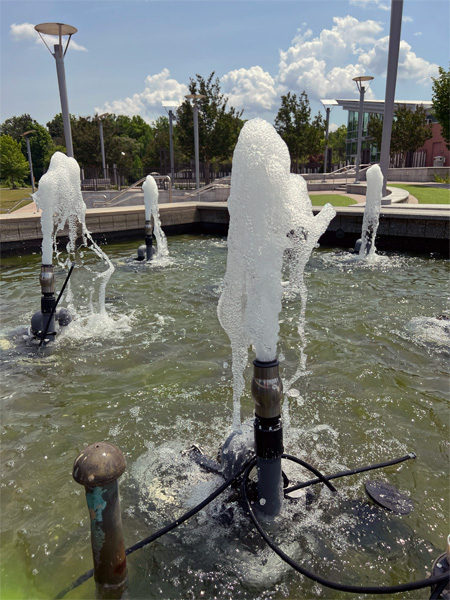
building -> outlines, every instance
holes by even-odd
[[[427,122],[432,125],[433,136],[420,148],[413,154],[411,167],[449,166],[450,162],[450,153],[442,136],[441,127],[432,114],[432,101],[395,101],[394,106],[394,112],[401,105],[405,105],[414,111],[417,105],[423,106],[427,115]],[[356,158],[359,109],[359,99],[348,100],[342,99],[322,100],[323,106],[339,106],[348,111],[347,138],[346,160],[348,164],[355,164]],[[364,110],[361,157],[361,164],[376,163],[380,161],[380,150],[367,135],[368,122],[371,114],[384,114],[384,101],[376,100],[364,100]],[[399,156],[391,156],[392,166],[399,167],[403,166]]]

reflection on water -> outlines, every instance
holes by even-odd
[[[79,313],[67,335],[43,353],[25,345],[21,336],[40,302],[39,255],[3,259],[1,274],[2,310],[0,349],[2,364],[1,444],[2,598],[50,598],[91,566],[88,516],[83,490],[71,479],[73,461],[85,445],[102,440],[114,443],[125,453],[129,467],[120,481],[125,542],[131,546],[205,497],[218,483],[217,477],[203,472],[180,453],[196,441],[213,458],[231,429],[232,401],[231,355],[228,338],[218,323],[216,309],[226,262],[226,241],[212,237],[179,236],[168,239],[171,264],[165,268],[131,266],[127,259],[135,254],[136,242],[106,246],[116,269],[106,291],[108,315],[89,320],[89,272],[76,269],[72,286]],[[289,427],[285,433],[285,449],[328,473],[382,461],[414,451],[419,458],[376,473],[412,497],[416,510],[403,517],[375,510],[364,495],[365,474],[338,480],[339,498],[332,498],[326,489],[315,489],[312,504],[286,502],[277,524],[276,536],[287,553],[323,575],[345,583],[381,585],[425,577],[434,559],[444,551],[449,509],[445,484],[448,471],[449,341],[447,315],[448,261],[415,256],[381,255],[376,263],[361,264],[334,250],[315,250],[305,272],[309,294],[306,315],[306,371],[289,391]],[[131,598],[281,598],[346,597],[298,577],[264,546],[250,526],[234,491],[229,491],[225,516],[220,499],[174,532],[128,558]],[[285,298],[281,315],[280,368],[284,380],[295,374],[299,357],[295,320],[298,298]],[[251,417],[254,405],[249,392],[250,365],[245,374],[248,384],[242,402],[242,419]],[[299,467],[290,463],[283,467],[292,483],[310,477]],[[93,598],[92,580],[66,597]],[[62,285],[64,273],[56,273],[56,290]],[[420,592],[402,595],[406,598],[420,598]]]

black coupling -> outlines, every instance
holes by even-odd
[[[267,460],[281,458],[284,451],[282,429],[282,424],[280,416],[269,419],[262,418],[255,414],[254,426],[255,448],[257,458],[269,459]]]
[[[280,410],[283,386],[279,373],[279,362],[276,360],[269,362],[264,362],[256,360],[253,362],[254,368],[254,373],[251,385],[251,389],[255,404],[255,414],[264,419],[271,419],[280,415]]]

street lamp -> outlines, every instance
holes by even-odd
[[[199,143],[198,120],[198,100],[206,97],[205,95],[197,94],[191,94],[184,97],[189,100],[193,99],[193,108],[194,130],[195,159],[196,171],[196,189],[199,190]]]
[[[104,144],[103,133],[103,129],[102,118],[109,115],[111,113],[104,113],[100,115],[97,118],[99,124],[100,136],[101,154],[102,158],[103,178],[106,179],[107,177],[106,166],[105,155]]]
[[[64,133],[67,152],[67,156],[73,157],[73,150],[71,130],[66,84],[64,64],[64,58],[68,48],[71,36],[77,32],[76,28],[72,26],[60,23],[43,23],[35,26],[35,29],[39,34],[44,43],[54,58],[55,58],[61,106],[64,128]],[[54,44],[54,54],[52,52],[42,36],[42,34],[57,35],[59,39],[59,44]],[[64,50],[62,44],[62,36],[68,35],[68,39]]]
[[[362,136],[363,125],[364,107],[364,97],[366,89],[363,83],[372,81],[374,78],[370,76],[359,76],[352,79],[356,82],[356,84],[358,89],[360,93],[360,98],[358,116],[358,123],[357,146],[357,154],[355,168],[355,179],[354,184],[359,183],[359,174],[361,158]],[[369,87],[370,83],[368,83]]]
[[[179,103],[176,101],[162,101],[162,105],[166,110],[169,116],[169,133],[170,155],[170,159],[171,179],[172,185],[174,181],[174,160],[173,137],[173,121],[174,115],[172,109],[178,107]]]
[[[21,136],[25,137],[27,148],[27,152],[30,169],[30,173],[32,189],[32,193],[34,193],[35,192],[35,188],[33,170],[31,152],[30,146],[30,142],[28,136],[30,134],[35,132],[35,130],[30,130],[21,134]]]
[[[326,172],[328,161],[328,144],[329,126],[329,122],[330,112],[333,106],[337,105],[337,100],[327,100],[325,99],[320,101],[324,107],[326,111],[326,122],[325,145],[324,161],[323,178],[322,182],[326,182]]]

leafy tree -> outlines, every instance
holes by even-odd
[[[201,76],[197,74],[195,79],[190,78],[189,90],[191,94],[202,94],[204,98],[197,100],[198,105],[199,139],[199,155],[204,164],[206,184],[209,183],[210,164],[215,161],[219,162],[228,160],[231,156],[240,131],[243,125],[241,118],[243,111],[237,111],[234,107],[227,108],[228,98],[221,94],[219,78],[214,79],[214,71],[206,80]],[[178,139],[181,150],[189,157],[194,157],[194,140],[193,107],[187,99],[177,110],[178,132]]]
[[[295,163],[296,172],[298,172],[299,162],[306,162],[308,155],[310,155],[309,146],[311,139],[311,132],[309,126],[309,122],[311,111],[307,94],[304,90],[298,98],[296,94],[289,93],[281,97],[281,106],[275,119],[275,128],[287,145],[291,156],[291,160]]]
[[[12,117],[4,122],[1,126],[1,134],[9,135],[20,145],[23,156],[28,160],[27,146],[25,138],[22,134],[33,129],[33,133],[29,134],[30,148],[34,175],[37,180],[41,177],[48,165],[51,157],[55,150],[52,139],[46,128],[33,119],[27,113],[18,117]]]
[[[58,113],[52,120],[46,124],[50,135],[55,145],[60,146],[66,147],[65,141],[64,126],[63,122],[62,113]],[[70,120],[72,132],[72,139],[73,137],[73,128],[76,117],[70,114]]]
[[[79,117],[72,122],[72,133],[74,156],[81,167],[101,167],[102,163],[100,137],[98,121],[89,117]]]
[[[426,112],[422,105],[417,105],[415,111],[413,111],[405,105],[400,105],[395,112],[392,129],[390,153],[400,153],[404,158],[407,153],[413,153],[432,137],[432,130],[431,126],[426,124]],[[381,149],[383,118],[379,115],[371,115],[368,126],[368,135],[372,137],[377,146]]]
[[[432,91],[433,111],[436,118],[441,126],[442,136],[446,142],[447,149],[450,149],[450,67],[448,72],[444,68],[439,67],[440,76],[437,78],[432,78],[433,82]]]
[[[332,152],[332,163],[344,162],[346,158],[346,151],[347,129],[345,125],[339,126],[339,128],[332,132],[329,132],[328,141],[328,145]]]
[[[307,132],[307,144],[309,159],[309,163],[314,163],[323,162],[324,158],[325,136],[325,124],[322,116],[319,112],[314,118],[312,122],[307,124],[306,128]]]
[[[17,190],[16,181],[18,182],[28,175],[29,171],[29,166],[27,161],[21,151],[20,146],[10,135],[0,135],[0,167],[2,178],[9,182],[12,188]]]

